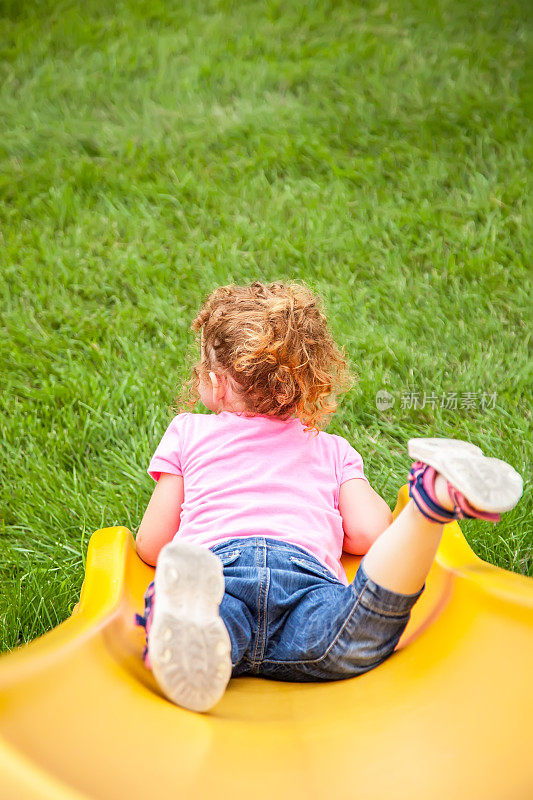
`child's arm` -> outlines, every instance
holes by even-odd
[[[340,486],[339,497],[339,509],[343,522],[344,540],[343,547],[344,551],[357,555],[364,555],[376,539],[392,523],[392,513],[384,499],[364,480],[356,478],[347,480]]]
[[[144,514],[136,539],[136,549],[141,559],[151,566],[155,566],[161,549],[166,544],[171,541],[179,528],[181,512],[184,499],[184,486],[183,477],[168,473],[161,473],[160,477]]]

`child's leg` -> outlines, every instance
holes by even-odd
[[[394,521],[373,544],[364,558],[364,568],[369,578],[382,587],[401,594],[413,594],[422,588],[440,543],[444,522],[452,519],[474,517],[499,521],[499,511],[509,510],[517,503],[522,491],[522,479],[511,467],[498,459],[486,458],[478,448],[456,440],[436,439],[422,439],[409,441],[409,455],[425,459],[415,463],[411,471],[410,484],[411,500]]]
[[[522,488],[522,479],[510,466],[496,459],[485,458],[479,449],[463,442],[447,440],[410,440],[408,453],[419,460],[412,467],[409,482],[411,502],[369,549],[350,587],[323,586],[300,599],[292,612],[285,617],[283,636],[277,637],[262,664],[260,674],[284,680],[334,680],[356,676],[375,668],[392,654],[408,622],[412,607],[417,602],[440,541],[444,524],[450,520],[467,517],[498,521],[500,512],[511,509],[519,499]]]
[[[423,516],[411,499],[406,506],[386,530],[375,541],[364,558],[364,568],[369,578],[386,589],[402,594],[413,594],[422,588],[437,551],[443,531],[443,524],[430,521]]]

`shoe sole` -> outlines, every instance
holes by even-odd
[[[221,699],[231,676],[231,641],[227,630],[219,614],[219,606],[224,594],[224,578],[221,561],[209,550],[190,543],[173,541],[163,548],[159,556],[155,577],[154,611],[148,641],[148,647],[154,676],[167,697],[180,706],[196,711],[207,711]]]
[[[485,456],[480,448],[463,441],[451,439],[427,438],[429,439],[409,439],[408,444],[408,452],[410,457],[430,465],[440,473],[476,508],[488,512],[499,513],[511,510],[517,503],[523,491],[523,481],[521,476],[507,463],[499,459]]]

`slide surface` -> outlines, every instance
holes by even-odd
[[[134,612],[142,612],[144,592],[155,572],[137,557],[131,532],[121,527],[99,530],[91,538],[80,602],[71,617],[50,633],[0,658],[0,796],[5,800],[118,800],[234,798],[313,800],[353,798],[409,800],[522,800],[533,795],[533,760],[531,756],[533,648],[533,580],[490,566],[476,557],[468,546],[457,523],[447,525],[437,559],[396,652],[385,664],[362,676],[332,683],[298,684],[243,677],[231,681],[223,700],[208,714],[196,714],[173,705],[163,697],[141,659],[145,631],[134,625]],[[351,579],[359,559],[346,557],[344,564]],[[407,500],[407,492],[401,488],[395,514]]]

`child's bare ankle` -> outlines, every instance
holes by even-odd
[[[446,478],[442,474],[438,473],[435,477],[434,487],[435,495],[439,504],[448,511],[452,511],[454,509],[454,505],[448,493],[447,482]]]

